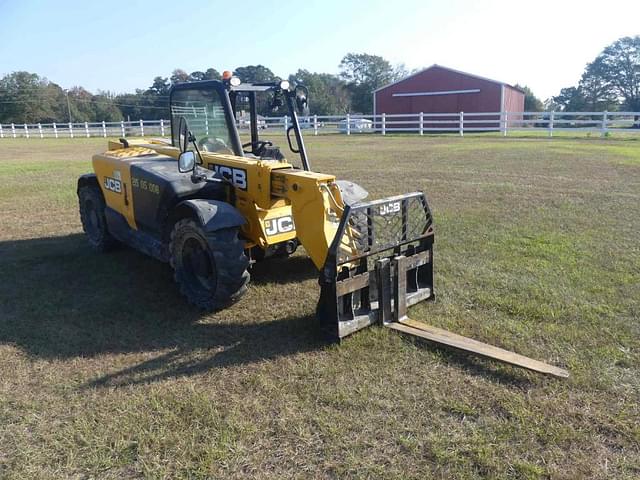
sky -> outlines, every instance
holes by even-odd
[[[222,72],[239,66],[262,64],[283,78],[301,68],[317,72],[338,73],[340,60],[349,52],[381,55],[394,64],[403,63],[409,70],[427,67],[435,63],[508,83],[526,85],[542,100],[559,93],[561,88],[577,84],[586,63],[593,60],[604,47],[622,36],[640,35],[640,0],[579,1],[567,0],[502,1],[440,0],[370,0],[226,1],[158,0],[147,2],[137,0],[73,1],[0,0],[0,75],[21,70],[37,73],[66,88],[79,85],[93,92],[100,89],[118,93],[148,88],[157,75],[168,77],[176,67],[189,72],[213,67]]]

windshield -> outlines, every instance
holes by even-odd
[[[178,129],[180,118],[185,118],[188,128],[196,138],[198,146],[203,151],[229,154],[233,154],[231,138],[220,96],[214,89],[182,89],[174,92],[172,96],[171,106],[173,145],[179,146],[180,142]]]

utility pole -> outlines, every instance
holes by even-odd
[[[70,107],[70,103],[68,94],[68,90],[64,90],[66,97],[67,105],[68,109],[68,113],[69,123],[72,123],[71,112]]]

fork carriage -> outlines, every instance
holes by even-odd
[[[321,295],[318,306],[318,314],[323,330],[330,339],[337,340],[374,323],[389,324],[398,314],[402,316],[408,307],[424,300],[435,300],[433,281],[433,252],[434,232],[431,213],[423,192],[413,192],[408,194],[346,206],[335,238],[329,249],[326,262],[320,276]]]

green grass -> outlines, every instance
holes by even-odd
[[[416,136],[332,136],[307,137],[313,169],[360,182],[376,197],[415,190],[426,191],[436,218],[436,304],[420,304],[410,311],[412,317],[570,369],[569,380],[557,380],[413,340],[377,327],[361,331],[337,346],[321,342],[312,320],[318,293],[316,272],[301,251],[290,259],[265,262],[254,268],[250,291],[236,306],[214,315],[204,315],[187,305],[175,290],[169,267],[126,248],[103,256],[90,251],[81,233],[75,195],[76,176],[90,169],[90,155],[106,147],[105,139],[3,140],[0,147],[0,478],[475,478],[560,479],[640,477],[640,242],[640,143],[635,140]]]

